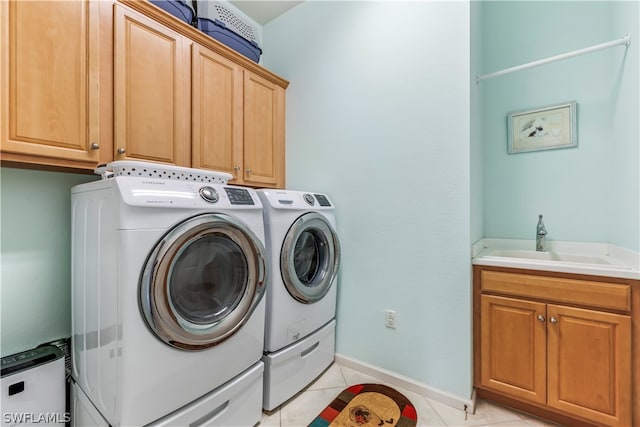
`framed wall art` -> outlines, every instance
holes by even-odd
[[[553,149],[574,147],[578,146],[576,115],[577,103],[573,101],[566,103],[542,107],[534,109],[510,112],[507,116],[508,140],[508,154]]]

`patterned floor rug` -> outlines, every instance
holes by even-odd
[[[342,391],[307,427],[358,427],[362,426],[399,427],[415,427],[417,423],[417,414],[414,407],[407,397],[390,387],[379,384],[361,384],[348,387]]]

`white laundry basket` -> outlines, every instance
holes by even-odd
[[[238,12],[234,10],[230,4],[212,0],[203,0],[197,2],[198,29],[247,57],[257,63],[262,53],[260,45],[259,34],[257,24],[253,24],[250,20],[245,18]]]

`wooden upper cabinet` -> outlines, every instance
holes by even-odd
[[[631,426],[631,320],[629,316],[548,304],[547,312],[549,317],[548,332],[548,406],[556,408],[606,425]]]
[[[115,2],[90,0],[42,1],[0,0],[0,148],[3,162],[43,164],[73,169],[94,169],[97,164],[118,160],[140,160],[232,173],[232,183],[257,187],[284,187],[285,90],[288,82],[194,28],[172,17],[149,2],[125,0]]]
[[[4,160],[84,168],[93,168],[99,161],[99,2],[83,1],[0,1],[0,84],[1,90],[0,117],[1,121],[0,144]]]
[[[218,54],[197,44],[192,44],[192,167],[224,171],[233,175],[232,184],[262,187],[284,187],[284,147],[285,91],[282,87],[247,70]]]
[[[242,125],[243,121],[242,102],[243,73],[239,65],[195,43],[192,46],[192,164],[194,168],[215,170],[230,173],[236,178],[242,166]]]
[[[243,155],[244,161],[243,180],[245,184],[268,187],[277,187],[284,186],[284,162],[285,158],[284,141],[285,89],[245,69],[244,76],[244,136]]]
[[[285,148],[284,144],[285,128],[285,89],[245,69],[244,74],[244,100],[243,165],[242,182],[247,185],[271,187],[284,186],[284,174]]]
[[[189,103],[189,83],[190,73],[189,40],[155,21],[116,3],[114,9],[114,160],[132,159],[161,162],[181,166],[190,166],[190,149],[188,120],[190,116]]]

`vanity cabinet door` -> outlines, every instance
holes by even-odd
[[[546,400],[546,305],[537,302],[487,295],[481,295],[481,384],[485,387],[533,402],[544,404]]]
[[[631,320],[628,316],[548,304],[547,308],[548,322],[548,406],[611,426],[631,426]]]

